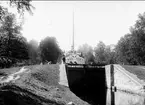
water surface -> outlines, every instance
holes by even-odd
[[[96,97],[91,99],[91,97],[88,97],[88,102],[92,105],[145,105],[145,97],[137,94],[133,94],[131,93],[125,92],[118,90],[115,92],[111,91],[110,89],[106,89],[104,92],[98,91],[98,94],[96,94]]]

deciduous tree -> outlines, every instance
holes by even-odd
[[[10,66],[10,65],[18,60],[19,60],[19,61],[28,59],[28,55],[27,42],[26,38],[24,38],[21,34],[21,27],[18,25],[14,14],[10,13],[6,15],[4,19],[1,23],[0,30],[0,57],[1,57],[0,59],[6,59],[7,63],[4,63],[8,66]]]
[[[51,61],[53,63],[57,63],[57,61],[59,57],[62,53],[61,49],[60,49],[56,39],[55,37],[47,37],[41,41],[39,46],[40,48],[41,58],[43,62],[43,63],[49,61]]]
[[[83,57],[84,55],[85,61],[86,64],[93,63],[94,63],[94,60],[93,49],[90,45],[86,44],[81,45],[83,46],[79,46],[78,50],[76,51],[82,54]]]
[[[38,58],[39,60],[39,54],[38,56],[39,51],[38,46],[38,42],[37,41],[33,39],[32,41],[31,39],[28,43],[29,54],[29,58],[31,63],[34,64],[38,63],[39,62]]]
[[[145,63],[145,13],[141,14],[138,15],[138,19],[135,24],[135,25],[130,28],[130,33],[125,35],[125,36],[120,39],[116,47],[117,57],[117,61],[126,64],[140,65],[144,65]]]

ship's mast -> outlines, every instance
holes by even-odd
[[[74,8],[73,10],[73,30],[72,43],[72,50],[74,53]]]

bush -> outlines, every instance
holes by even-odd
[[[8,57],[0,57],[0,68],[7,68],[13,65],[16,61],[16,59]]]

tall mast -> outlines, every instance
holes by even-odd
[[[73,31],[72,44],[72,50],[74,53],[74,8],[73,10]]]

